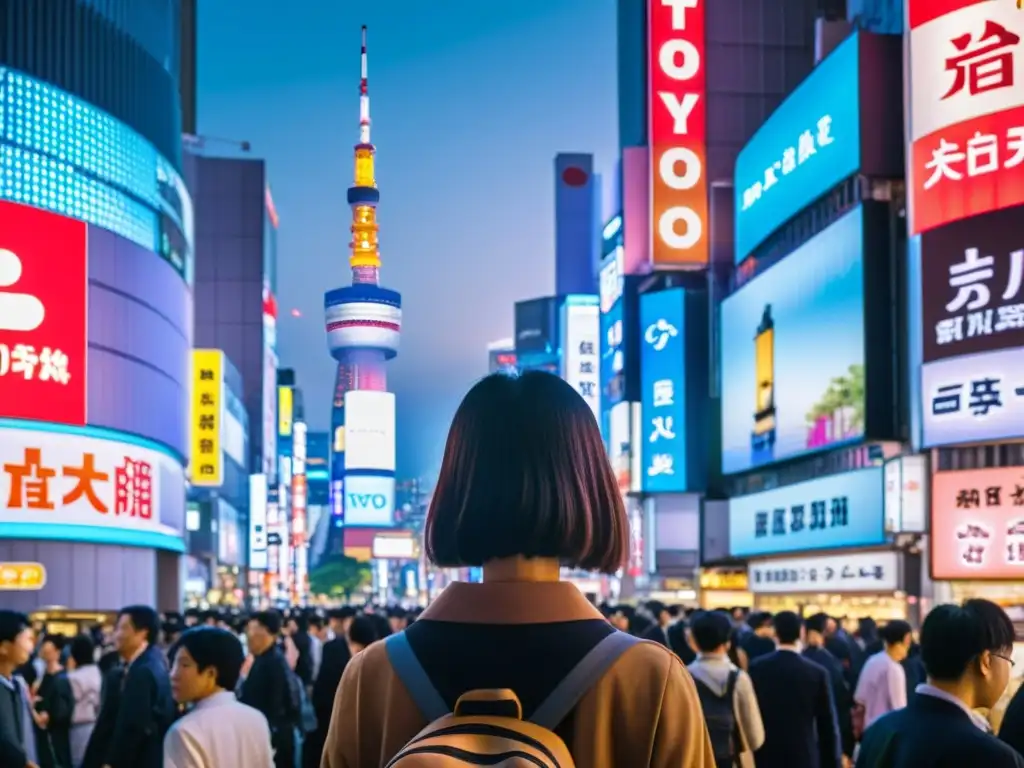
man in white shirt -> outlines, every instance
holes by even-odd
[[[241,643],[233,633],[224,629],[202,626],[186,631],[172,650],[171,686],[175,700],[180,704],[194,704],[190,712],[175,723],[167,733],[164,744],[164,768],[220,768],[224,766],[244,766],[248,768],[274,768],[269,725],[261,712],[238,701],[233,692],[237,684],[244,659]]]
[[[907,657],[912,641],[911,626],[903,620],[891,620],[881,629],[880,635],[885,645],[884,650],[870,657],[861,670],[854,698],[857,705],[863,709],[863,728],[867,728],[880,717],[890,712],[907,706],[907,694],[906,675],[901,663]]]

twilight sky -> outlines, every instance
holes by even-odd
[[[300,0],[301,13],[275,0],[200,3],[199,133],[253,142],[253,154],[268,159],[271,186],[281,221],[278,246],[280,323],[279,346],[283,366],[296,368],[311,429],[327,429],[334,365],[326,349],[323,320],[323,291],[350,282],[347,260],[349,213],[344,194],[352,178],[352,146],[358,138],[359,28],[369,25],[369,75],[374,142],[377,147],[383,284],[403,293],[403,347],[389,370],[390,388],[397,393],[399,476],[436,472],[450,417],[466,389],[486,371],[486,343],[513,335],[513,301],[549,294],[554,283],[553,158],[558,151],[593,152],[604,179],[611,179],[616,153],[615,0],[455,0],[371,2]]]

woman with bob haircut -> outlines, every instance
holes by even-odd
[[[577,766],[592,768],[714,768],[714,759],[695,685],[679,659],[668,649],[651,641],[626,641],[572,583],[560,581],[561,566],[613,574],[626,564],[630,548],[627,515],[593,414],[584,399],[562,379],[544,372],[527,372],[517,376],[496,373],[481,380],[467,393],[453,419],[426,524],[425,550],[432,563],[442,568],[483,567],[483,583],[451,583],[408,629],[385,642],[373,643],[348,664],[337,692],[321,768],[377,768],[385,765],[438,714],[426,716],[392,663],[395,641],[411,652],[449,713],[461,695],[475,689],[512,689],[518,697],[526,721],[586,655],[607,638],[626,646],[552,730],[565,742]]]

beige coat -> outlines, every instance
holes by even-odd
[[[579,768],[714,768],[712,749],[693,680],[677,656],[659,644],[644,642],[624,653],[598,684],[584,696],[574,713],[573,737],[568,745]],[[337,693],[321,766],[325,768],[381,768],[413,737],[427,725],[391,666],[383,643],[375,643],[352,659],[346,669]],[[450,585],[422,615],[422,620],[488,624],[526,624],[603,618],[572,583],[500,583]]]

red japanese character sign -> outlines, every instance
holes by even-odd
[[[931,533],[932,577],[936,579],[1024,579],[1024,469],[1017,467],[992,469],[940,472],[933,475]]]
[[[87,236],[85,223],[32,207],[0,201],[0,417],[85,425],[86,419],[87,283]]]
[[[85,526],[176,535],[161,525],[159,483],[162,471],[176,471],[183,481],[183,469],[171,457],[149,448],[93,437],[15,429],[0,431],[0,529],[9,528],[11,524]],[[101,540],[103,535],[93,535],[90,540]]]
[[[972,216],[1024,204],[1024,17],[1014,0],[910,0],[911,113],[910,120],[911,142],[908,178],[911,188],[911,227],[915,234]]]

